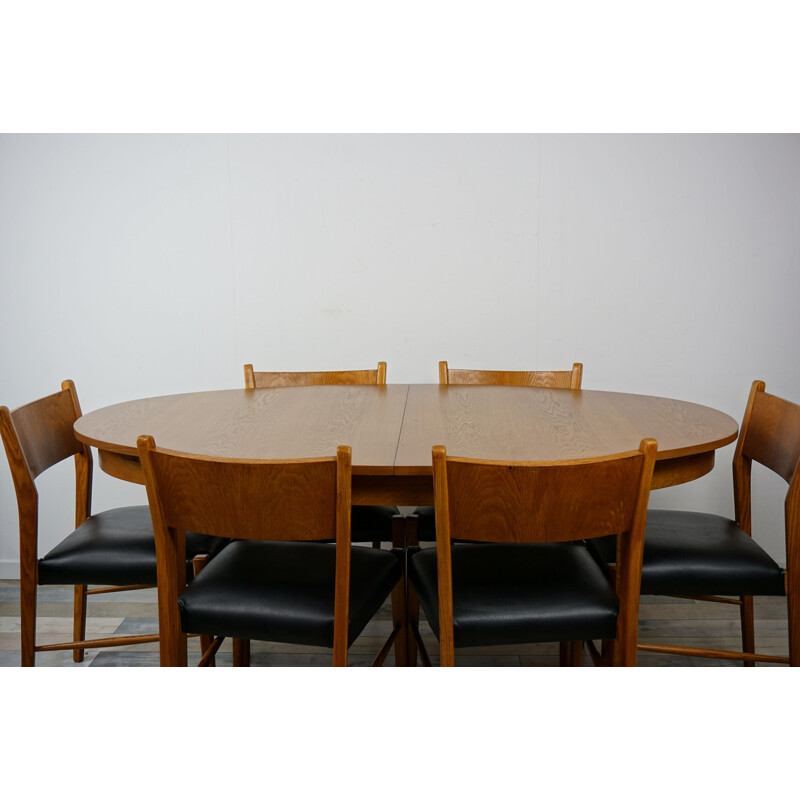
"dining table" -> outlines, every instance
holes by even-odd
[[[146,398],[119,403],[86,413],[73,424],[77,439],[97,448],[101,469],[112,476],[136,483],[145,483],[137,455],[137,437],[149,433],[159,447],[203,456],[248,459],[283,459],[331,456],[339,445],[352,446],[353,505],[433,505],[431,448],[442,444],[452,456],[509,461],[540,462],[583,459],[636,450],[642,438],[653,437],[659,444],[652,484],[653,490],[698,479],[713,468],[716,450],[736,440],[739,425],[731,416],[709,407],[683,400],[619,392],[521,387],[418,384],[389,384],[372,386],[337,385],[205,391]]]

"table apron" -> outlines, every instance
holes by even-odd
[[[378,476],[353,475],[352,501],[354,505],[400,505],[404,506],[433,505],[432,475],[382,475]],[[704,453],[658,461],[655,466],[651,489],[659,489],[692,481],[712,471],[715,458],[714,450]],[[134,456],[99,450],[99,463],[102,470],[108,474],[119,479],[143,485],[145,481],[138,458]]]

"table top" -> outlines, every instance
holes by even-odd
[[[640,395],[584,390],[573,391],[522,387],[411,385],[390,384],[385,386],[323,386],[213,391],[149,398],[117,404],[85,414],[75,424],[76,438],[107,452],[135,457],[137,436],[150,433],[160,447],[210,456],[263,459],[312,457],[333,454],[338,445],[352,446],[354,475],[431,475],[431,446],[443,444],[451,455],[502,460],[543,461],[592,457],[637,449],[642,438],[654,437],[659,443],[658,460],[677,459],[710,453],[736,439],[738,423],[725,413],[690,402]]]

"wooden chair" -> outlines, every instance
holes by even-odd
[[[244,366],[245,382],[245,388],[258,389],[297,386],[328,385],[385,385],[387,364],[383,362],[379,362],[376,370],[335,371],[319,372],[255,372],[251,363]]]
[[[73,423],[82,415],[74,383],[68,379],[61,384],[61,391],[10,411],[6,406],[0,407],[0,428],[16,492],[19,513],[20,561],[21,666],[34,666],[36,652],[72,649],[75,662],[83,661],[85,647],[100,648],[158,641],[158,635],[121,636],[85,641],[87,595],[154,587],[157,578],[155,542],[147,505],[111,509],[95,515],[91,513],[92,479],[92,457],[90,448],[77,440],[73,433]],[[42,558],[38,558],[38,493],[35,480],[41,473],[70,456],[74,456],[76,473],[75,530]],[[73,642],[36,646],[37,585],[74,585]],[[226,543],[193,534],[188,537],[186,567],[191,575],[193,557],[202,554],[214,555]],[[88,584],[102,584],[104,588],[88,588]]]
[[[571,664],[580,665],[581,641],[592,638],[590,631],[607,631],[601,638],[615,641],[613,664],[636,665],[639,583],[646,511],[657,445],[653,439],[644,439],[637,451],[594,459],[536,463],[487,461],[448,457],[443,446],[432,448],[437,547],[412,553],[408,575],[440,645],[441,666],[454,666],[454,648],[550,641],[566,642]],[[581,541],[614,533],[620,540],[620,559],[614,586]],[[424,664],[430,664],[417,629],[413,628]],[[452,544],[452,539],[467,540],[472,544]]]
[[[752,385],[733,459],[734,519],[703,513],[654,509],[648,513],[643,560],[641,594],[668,595],[739,605],[743,647],[742,652],[683,646],[640,644],[638,649],[646,651],[743,661],[745,666],[754,666],[756,661],[787,663],[800,667],[800,469],[800,406],[766,393],[764,381],[755,381]],[[751,537],[751,465],[755,460],[783,478],[790,485],[785,500],[785,526],[787,569],[783,570]],[[789,615],[789,658],[755,653],[753,595],[760,596],[787,596]],[[601,561],[613,565],[617,559],[614,539],[594,540],[590,546]]]
[[[582,374],[582,363],[574,363],[571,371],[506,371],[449,369],[447,361],[439,361],[439,385],[486,385],[519,386],[560,389],[570,389],[577,390],[581,388]]]
[[[387,362],[379,362],[375,370],[313,372],[255,372],[251,363],[244,366],[245,388],[253,389],[325,385],[386,385]],[[376,549],[381,547],[381,542],[387,542],[395,546],[404,547],[405,520],[396,507],[374,506],[354,506],[352,513],[351,530],[353,542],[371,542]]]
[[[234,638],[234,665],[249,665],[248,641],[252,639],[332,647],[334,666],[346,666],[348,648],[396,585],[402,587],[402,560],[396,552],[350,546],[351,448],[340,446],[335,457],[276,461],[213,459],[157,449],[151,436],[141,436],[138,441],[139,458],[143,466],[157,544],[162,666],[185,666],[187,662],[186,633],[214,634],[214,642],[205,652],[199,665],[206,665],[226,636]],[[187,589],[182,565],[184,558],[184,532],[193,528],[211,536],[236,539],[215,559],[209,563]],[[405,622],[400,618],[375,663],[380,665]],[[336,545],[321,543],[333,539]]]

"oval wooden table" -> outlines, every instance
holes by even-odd
[[[715,450],[736,440],[738,423],[727,414],[689,402],[649,396],[596,391],[487,386],[391,385],[381,386],[330,386],[214,391],[149,398],[117,404],[83,415],[73,426],[78,439],[97,448],[102,470],[123,480],[144,483],[136,454],[136,440],[140,434],[152,434],[158,446],[201,455],[261,459],[310,457],[333,454],[339,444],[353,447],[353,503],[368,505],[433,505],[431,447],[442,443],[451,455],[502,460],[545,461],[591,457],[636,449],[644,436],[657,439],[659,447],[652,488],[661,488],[693,480],[712,470]]]

